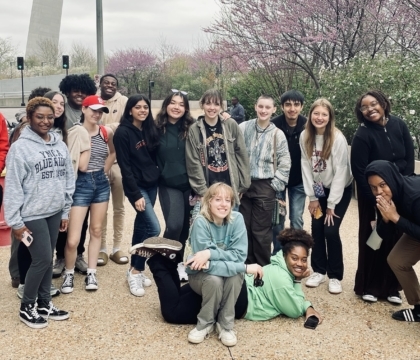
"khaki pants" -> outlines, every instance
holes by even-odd
[[[198,294],[202,296],[202,302],[200,311],[197,317],[197,330],[202,330],[216,321],[220,324],[222,328],[229,330],[233,329],[235,314],[235,305],[238,297],[241,291],[242,285],[245,275],[241,273],[231,277],[224,277],[212,275],[200,271],[197,273],[189,276],[189,283],[191,288]]]
[[[117,163],[114,163],[108,175],[110,183],[112,199],[113,211],[113,228],[114,232],[113,237],[113,248],[119,248],[121,244],[124,227],[124,218],[125,214],[124,203],[124,194],[122,182],[122,177],[120,169]],[[107,237],[107,214],[103,222],[102,230],[102,234],[101,249],[106,249]]]
[[[414,238],[404,233],[388,256],[387,260],[389,265],[393,271],[402,287],[406,296],[407,300],[410,305],[420,305],[420,289],[419,282],[413,267],[420,259],[420,242]]]

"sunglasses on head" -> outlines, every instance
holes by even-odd
[[[174,93],[180,93],[186,96],[188,95],[188,92],[177,90],[179,89],[172,89],[170,90]]]

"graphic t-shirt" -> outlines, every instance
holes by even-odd
[[[206,132],[206,146],[208,162],[208,167],[209,185],[210,185],[216,182],[223,182],[231,186],[230,179],[226,154],[227,149],[225,145],[225,140],[223,134],[222,127],[220,119],[215,126],[210,126],[204,121]]]

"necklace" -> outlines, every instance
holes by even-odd
[[[258,144],[258,142],[261,137],[265,132],[270,125],[269,123],[262,131],[258,129],[260,128],[258,127],[257,123],[257,119],[255,123],[256,137],[256,142],[255,146],[259,145]]]

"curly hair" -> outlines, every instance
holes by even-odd
[[[36,97],[42,97],[48,92],[52,90],[50,88],[42,87],[38,87],[34,89],[33,89],[29,95],[28,97],[28,101],[29,101]]]
[[[54,115],[55,111],[54,106],[51,100],[47,98],[43,97],[35,97],[29,101],[26,107],[26,110],[28,121],[31,120],[33,115],[37,108],[42,106],[49,107],[52,111]]]
[[[88,74],[83,74],[79,75],[73,74],[67,76],[63,78],[59,85],[59,90],[67,96],[73,90],[79,90],[88,96],[91,95],[95,95],[97,91],[95,84]]]
[[[285,256],[294,248],[298,246],[304,248],[309,255],[309,250],[313,247],[314,241],[311,235],[304,230],[291,228],[288,228],[281,231],[277,237],[277,240],[281,243],[284,256]]]
[[[181,97],[185,108],[185,112],[183,116],[179,119],[179,123],[181,128],[183,132],[180,139],[185,139],[187,136],[189,127],[193,124],[194,120],[190,114],[190,110],[189,101],[186,95],[185,95],[180,92],[175,92],[177,93],[173,93],[165,98],[162,104],[162,107],[157,115],[155,120],[158,131],[159,130],[160,134],[164,134],[166,130],[166,126],[168,122],[167,108],[170,103],[175,96]]]
[[[383,108],[386,119],[389,115],[391,111],[391,104],[388,98],[382,91],[373,89],[374,90],[370,90],[359,97],[359,98],[356,102],[355,108],[355,112],[357,119],[359,123],[363,123],[366,120],[363,114],[360,110],[362,101],[365,97],[370,96],[374,97],[378,102],[381,107]]]
[[[66,126],[67,118],[64,110],[62,115],[58,118],[55,118],[54,123],[54,127],[60,129],[63,137],[63,141],[67,144],[67,133]],[[48,91],[44,96],[52,101],[56,94],[61,95],[65,104],[66,100],[66,99],[64,95],[57,91]]]

